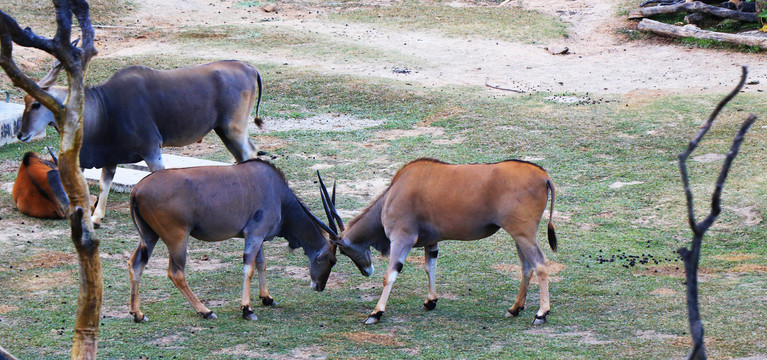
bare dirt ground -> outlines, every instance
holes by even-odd
[[[510,42],[503,39],[480,39],[452,38],[433,32],[418,32],[389,29],[369,24],[343,24],[326,21],[321,15],[328,9],[306,5],[279,5],[276,12],[267,13],[257,8],[234,7],[236,0],[140,0],[138,8],[128,17],[119,22],[125,26],[153,27],[167,29],[204,24],[258,24],[287,30],[308,31],[329,36],[336,42],[352,44],[358,43],[385,51],[394,51],[416,59],[427,65],[409,73],[394,73],[391,68],[348,60],[342,63],[332,59],[304,58],[281,51],[253,52],[246,48],[229,55],[235,59],[312,67],[326,72],[399,79],[422,86],[479,85],[488,84],[525,91],[580,92],[650,96],[672,93],[722,92],[731,89],[738,80],[741,64],[749,67],[751,85],[746,87],[745,92],[764,91],[767,87],[767,69],[764,65],[766,55],[738,53],[716,50],[686,48],[661,41],[624,41],[615,31],[633,25],[618,16],[615,1],[582,0],[514,0],[508,5],[534,9],[557,16],[570,25],[569,37],[555,44],[533,45]],[[220,53],[204,48],[178,48],[148,37],[124,43],[101,41],[101,56],[120,56],[128,54],[181,55],[205,57],[222,57]],[[548,45],[568,46],[568,55],[552,55],[544,49]],[[109,37],[109,29],[100,29],[97,33],[103,40]],[[455,2],[452,6],[476,6],[468,3]],[[510,94],[488,88],[488,92],[494,94]]]

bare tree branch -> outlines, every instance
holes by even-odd
[[[677,251],[683,260],[685,265],[687,293],[688,317],[693,346],[687,359],[706,359],[704,340],[704,331],[700,316],[698,304],[698,291],[697,274],[703,235],[714,223],[721,211],[721,194],[731,166],[748,131],[756,119],[755,114],[749,114],[738,132],[728,153],[716,182],[715,189],[712,195],[710,212],[702,222],[697,223],[695,219],[693,195],[690,186],[686,161],[705,135],[710,129],[715,119],[726,104],[737,95],[745,83],[747,75],[747,69],[743,66],[741,80],[735,89],[731,92],[719,103],[697,135],[689,144],[686,150],[679,155],[679,165],[687,201],[688,220],[694,235],[690,249],[686,248],[681,248]]]
[[[694,234],[700,234],[695,218],[693,207],[693,195],[690,188],[686,160],[697,147],[702,139],[710,129],[715,119],[727,103],[735,97],[745,84],[747,73],[746,67],[742,67],[742,72],[741,79],[739,83],[725,98],[720,101],[705,123],[696,137],[690,141],[687,149],[679,155],[680,171],[681,171],[684,188],[687,198],[688,218]],[[718,208],[715,216],[718,216],[720,210]]]
[[[84,80],[87,67],[91,59],[97,52],[93,44],[94,35],[87,2],[83,0],[53,0],[56,14],[57,32],[52,40],[39,37],[30,29],[21,30],[16,21],[0,11],[0,64],[14,83],[36,99],[54,113],[60,134],[59,170],[63,186],[70,200],[70,222],[74,247],[77,251],[80,268],[80,286],[75,323],[75,332],[72,350],[72,359],[92,359],[96,357],[97,343],[103,287],[102,271],[98,248],[99,242],[93,235],[93,226],[90,216],[83,216],[83,209],[90,208],[87,184],[80,168],[79,154],[82,143],[82,125],[85,89]],[[69,94],[66,105],[60,103],[22,72],[14,62],[12,56],[14,42],[22,46],[34,47],[53,55],[60,63],[69,76]],[[82,34],[82,49],[71,42],[72,15],[77,18]]]
[[[644,7],[630,12],[628,18],[631,19],[639,19],[645,17],[651,17],[656,15],[682,12],[695,13],[704,13],[723,18],[728,18],[746,22],[758,22],[757,14],[752,12],[750,13],[727,9],[722,7],[712,6],[699,1],[688,2],[684,1],[680,2],[676,2],[671,5],[654,6],[650,7]]]
[[[44,106],[50,110],[55,114],[62,112],[62,105],[30,78],[23,73],[14,62],[12,57],[13,45],[14,42],[22,46],[33,47],[51,53],[53,48],[52,42],[48,39],[43,39],[36,35],[28,28],[26,31],[21,29],[13,18],[0,11],[0,65],[5,71],[15,86],[20,88],[35,98]]]

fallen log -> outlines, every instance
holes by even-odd
[[[692,2],[684,2],[671,5],[646,7],[634,10],[629,13],[628,19],[640,19],[657,15],[666,14],[671,14],[680,12],[699,13],[704,13],[723,18],[733,19],[745,22],[757,22],[758,18],[756,12],[743,12],[710,5],[697,1]]]
[[[702,30],[694,26],[676,26],[649,19],[643,19],[638,25],[638,30],[643,31],[647,31],[666,36],[678,38],[689,37],[699,39],[715,40],[717,41],[750,46],[755,46],[763,49],[767,49],[767,36],[763,37],[750,35],[724,33]]]

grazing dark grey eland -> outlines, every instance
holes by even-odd
[[[199,314],[208,319],[216,318],[215,314],[201,303],[188,286],[184,273],[189,235],[203,241],[219,241],[237,237],[245,239],[243,262],[243,289],[241,303],[244,319],[257,320],[250,305],[250,283],[256,266],[259,277],[259,295],[264,305],[274,304],[265,283],[265,266],[262,244],[277,236],[286,238],[291,248],[302,247],[309,260],[311,287],[318,292],[324,289],[332,268],[336,262],[335,247],[324,235],[325,225],[308,210],[290,189],[282,173],[270,163],[255,159],[230,166],[211,166],[157,171],[141,180],[133,189],[130,196],[131,216],[140,236],[138,247],[129,262],[131,288],[130,312],[137,323],[147,319],[139,308],[138,292],[141,274],[159,238],[166,244],[169,254],[168,276]]]
[[[340,235],[331,235],[342,254],[348,256],[366,277],[373,273],[370,246],[389,256],[389,262],[385,276],[383,292],[376,306],[364,323],[376,324],[383,314],[394,282],[401,270],[412,247],[425,247],[425,269],[428,280],[428,296],[423,306],[428,310],[435,309],[438,298],[435,287],[435,273],[439,242],[445,240],[478,240],[489,236],[502,228],[513,237],[522,266],[522,279],[516,301],[507,312],[507,316],[517,316],[524,307],[530,279],[535,271],[540,285],[540,308],[535,317],[534,324],[543,324],[550,310],[547,267],[545,257],[536,241],[536,233],[551,192],[551,207],[548,225],[548,240],[552,249],[556,250],[557,243],[552,218],[556,190],[546,171],[533,163],[512,160],[491,164],[454,165],[423,157],[406,165],[397,172],[388,188],[360,214],[351,220],[345,228],[320,178],[321,194],[328,217],[334,219],[341,231]],[[336,225],[330,223],[332,230],[337,231]]]
[[[220,61],[204,65],[165,71],[160,71],[142,66],[131,66],[118,71],[103,84],[86,89],[83,119],[83,138],[80,153],[80,166],[84,168],[102,168],[98,203],[91,219],[97,227],[105,214],[108,194],[117,165],[145,160],[151,172],[165,168],[160,148],[183,146],[199,141],[213,129],[238,162],[257,157],[256,147],[248,137],[248,121],[251,110],[256,106],[255,122],[260,128],[261,120],[258,116],[262,87],[260,75],[252,65],[237,61]],[[22,141],[27,141],[45,130],[48,125],[57,127],[52,113],[33,98],[27,95],[21,126],[17,136]],[[38,84],[60,102],[65,103],[68,93],[68,88],[53,86],[61,68],[60,63]]]

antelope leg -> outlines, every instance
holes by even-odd
[[[387,301],[395,281],[402,268],[408,253],[416,243],[417,235],[412,235],[406,234],[399,236],[395,235],[391,237],[391,247],[388,267],[384,279],[384,287],[380,298],[376,306],[364,323],[367,325],[377,324],[385,311]]]

